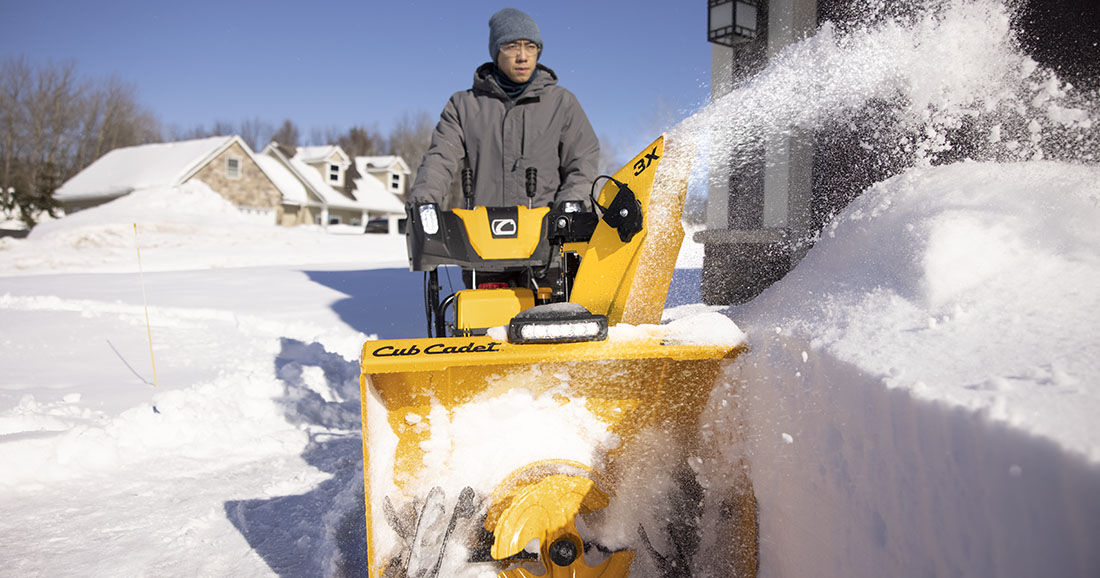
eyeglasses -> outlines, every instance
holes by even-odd
[[[529,53],[533,52],[537,54],[539,49],[537,44],[529,41],[517,41],[500,45],[499,51],[507,56],[514,56],[522,50],[524,50]]]

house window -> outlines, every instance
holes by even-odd
[[[240,177],[240,160],[236,158],[226,158],[226,177],[232,179],[236,179]]]
[[[329,164],[329,181],[331,182],[338,183],[340,180],[340,166],[336,164]]]
[[[401,175],[397,174],[393,174],[391,177],[391,190],[396,191],[400,191],[401,185]]]

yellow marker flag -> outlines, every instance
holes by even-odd
[[[140,244],[138,240],[138,228],[136,223],[134,223],[135,242],[135,246],[137,250],[137,254],[143,299],[147,332],[154,382],[154,387],[157,387],[157,378],[154,353],[151,335],[151,329],[149,319],[148,307],[144,281],[143,270],[141,262],[140,249]]]

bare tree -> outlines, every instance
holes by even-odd
[[[324,127],[312,127],[310,131],[310,136],[306,144],[310,146],[339,145],[351,154],[341,143],[349,142],[349,134],[354,131],[361,130],[367,130],[360,127],[353,127],[346,132],[336,125],[329,125]],[[376,138],[380,149],[386,140],[381,135],[376,132],[372,134],[368,131],[368,137],[372,138]]]
[[[87,97],[79,112],[80,118],[80,137],[74,160],[75,164],[79,166],[85,166],[103,154],[103,131],[104,117],[109,114],[107,102],[109,98],[104,89],[91,89],[86,91]]]
[[[135,86],[124,82],[116,76],[111,76],[102,87],[92,87],[86,90],[86,97],[81,105],[80,138],[74,162],[76,170],[80,170],[107,152],[116,148],[159,141],[161,134],[158,121],[137,103]]]
[[[277,131],[272,135],[272,139],[282,145],[295,147],[299,146],[300,140],[299,130],[296,124],[289,119],[286,119]]]
[[[22,137],[26,124],[26,114],[23,105],[31,85],[32,71],[25,58],[21,56],[6,60],[0,66],[0,132],[0,153],[2,160],[0,167],[0,187],[6,192],[16,184],[17,161],[22,155],[22,147],[26,145]]]
[[[274,126],[258,117],[241,120],[239,134],[246,143],[251,147],[253,151],[260,151],[264,147],[272,140],[272,136],[275,132]]]
[[[116,78],[109,79],[104,85],[78,79],[74,62],[33,66],[21,56],[7,59],[0,66],[0,186],[13,194],[7,199],[18,206],[22,219],[31,227],[41,212],[52,213],[57,206],[52,194],[60,184],[103,154],[114,148],[159,140],[159,125],[154,117],[137,104],[134,89]]]
[[[201,139],[213,136],[216,136],[212,129],[203,124],[197,124],[188,129],[182,129],[176,128],[171,136],[170,141],[179,141]]]
[[[351,157],[377,155],[381,154],[385,148],[385,139],[377,130],[361,126],[354,126],[335,142]]]
[[[330,144],[338,137],[339,129],[332,125],[325,127],[311,127],[309,137],[304,144],[307,146],[314,146]]]
[[[72,155],[75,143],[71,130],[76,124],[76,109],[83,92],[77,84],[74,64],[70,62],[60,65],[50,64],[39,69],[32,79],[25,98],[20,107],[25,112],[23,132],[20,136],[26,145],[14,166],[15,198],[20,207],[23,220],[29,225],[34,225],[38,212],[54,213],[57,206],[51,195],[61,181],[61,174]]]
[[[411,170],[410,183],[415,182],[417,171],[430,145],[435,125],[432,118],[428,113],[422,111],[414,114],[405,113],[392,129],[389,136],[388,149],[390,154],[401,156],[409,166]]]
[[[237,130],[234,124],[231,122],[223,120],[216,120],[212,127],[210,136],[229,136],[237,134]]]

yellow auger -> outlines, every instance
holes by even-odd
[[[687,169],[658,171],[665,145],[661,137],[606,181],[591,211],[572,205],[553,209],[520,207],[441,210],[434,205],[419,206],[410,217],[407,231],[411,269],[427,272],[429,338],[365,342],[361,359],[363,443],[368,559],[371,576],[481,576],[488,569],[503,577],[549,576],[624,577],[630,574],[642,521],[630,519],[632,509],[650,499],[638,474],[671,450],[682,458],[708,451],[699,435],[699,418],[723,363],[742,351],[736,343],[686,344],[662,337],[659,325],[682,237],[681,211],[686,193]],[[470,279],[477,287],[440,299],[436,269],[441,265],[456,265],[474,271]],[[630,528],[609,536],[606,528]]]

